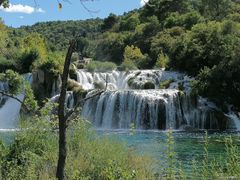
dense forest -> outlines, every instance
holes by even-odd
[[[219,0],[215,1],[207,0],[178,0],[177,2],[173,0],[150,0],[148,5],[136,10],[117,16],[111,13],[106,19],[93,19],[85,21],[64,21],[48,22],[38,23],[32,26],[26,26],[18,28],[6,27],[3,22],[0,25],[1,40],[0,45],[1,52],[0,59],[0,71],[10,68],[23,73],[39,68],[48,69],[52,72],[57,73],[62,71],[64,57],[70,39],[74,37],[79,36],[77,51],[86,57],[90,57],[99,61],[110,61],[116,63],[120,70],[143,69],[164,68],[183,72],[196,78],[192,83],[193,89],[193,93],[207,97],[221,106],[224,111],[226,104],[232,104],[239,109],[240,103],[238,96],[240,92],[240,62],[239,58],[240,30],[240,3],[236,0]]]

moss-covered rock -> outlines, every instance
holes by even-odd
[[[128,82],[127,82],[129,87],[131,87],[133,85],[135,77],[130,77],[132,78],[129,78]]]
[[[143,89],[155,89],[155,84],[151,81],[147,81],[149,82],[145,82],[143,86]]]
[[[76,80],[77,82],[77,74],[75,69],[71,67],[69,70],[69,75],[70,79]]]
[[[178,90],[183,92],[185,90],[184,85],[183,83],[178,83]]]
[[[70,91],[76,92],[79,91],[83,89],[81,85],[76,81],[71,79],[68,79],[67,90]]]
[[[51,98],[54,94],[52,93],[59,93],[60,91],[61,83],[61,79],[60,74],[57,74],[46,71],[40,70],[36,70],[32,72],[33,78],[32,86],[36,99],[39,101],[40,105],[42,101],[46,98]]]
[[[172,79],[167,79],[169,80],[162,81],[160,84],[159,88],[162,89],[167,89],[171,86],[169,85],[175,81]]]
[[[95,81],[94,84],[94,88],[97,89],[104,89],[105,88],[105,84],[103,82]]]

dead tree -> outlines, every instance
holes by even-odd
[[[67,89],[67,84],[69,72],[69,69],[71,61],[72,54],[74,51],[76,44],[76,40],[72,40],[70,43],[67,54],[65,60],[63,73],[62,78],[62,84],[61,91],[59,99],[58,115],[59,123],[59,151],[58,160],[56,177],[60,180],[63,180],[64,178],[64,173],[66,158],[67,154],[66,139],[66,132],[67,124],[65,114],[65,101]]]
[[[72,109],[68,112],[65,111],[65,102],[67,90],[67,84],[69,73],[69,69],[71,62],[72,53],[74,52],[76,45],[77,40],[73,39],[70,43],[67,54],[65,59],[64,68],[62,76],[62,84],[61,91],[59,99],[58,111],[59,129],[59,151],[57,169],[56,176],[59,180],[63,180],[65,177],[65,168],[67,153],[66,133],[68,125],[70,121],[73,117],[72,116],[77,110],[80,105],[84,102],[99,95],[105,91],[106,91],[107,87],[107,79],[106,82],[106,86],[104,90],[100,90],[96,92],[92,95],[83,99],[78,101],[73,109]]]

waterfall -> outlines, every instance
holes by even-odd
[[[137,129],[160,129],[164,130],[169,128],[174,129],[178,129],[186,125],[190,125],[195,128],[202,129],[217,129],[218,125],[213,112],[209,107],[201,109],[196,108],[201,105],[200,104],[196,106],[192,103],[190,103],[190,96],[186,95],[181,95],[178,90],[170,89],[172,90],[132,90],[110,91],[105,92],[99,96],[89,100],[84,105],[82,115],[84,118],[90,120],[94,126],[107,129],[121,129],[130,128],[130,125],[133,123]]]
[[[236,114],[232,113],[228,113],[230,114],[226,114],[226,115],[232,122],[234,126],[233,128],[234,128],[238,131],[240,131],[240,119],[239,118]]]
[[[86,90],[94,89],[94,82],[106,83],[106,78],[108,83],[108,90],[100,95],[93,98],[85,102],[82,111],[82,117],[92,122],[95,127],[107,129],[123,129],[130,128],[132,123],[138,129],[159,129],[163,130],[168,129],[183,129],[187,128],[200,129],[221,129],[223,120],[219,119],[219,110],[214,103],[209,102],[207,99],[200,97],[192,97],[190,84],[191,78],[181,73],[161,70],[147,70],[123,72],[119,71],[106,72],[104,73],[98,72],[90,73],[83,70],[77,70],[79,84]],[[168,89],[160,89],[160,84],[167,80],[171,80]],[[154,85],[147,90],[144,90],[144,84],[149,82]],[[238,121],[232,116],[224,116],[230,119],[234,119],[235,124],[238,128]],[[90,91],[87,96],[92,96],[90,95],[95,92]],[[230,123],[225,121],[227,127]]]
[[[72,91],[68,91],[66,94],[65,102],[66,108],[70,109],[74,107],[74,99],[73,92]],[[50,99],[51,101],[49,102],[57,103],[59,99],[60,95],[61,94],[58,94],[54,96]]]
[[[18,117],[19,119],[19,115],[21,107],[21,103],[16,100],[15,99],[2,96],[0,98],[0,104],[2,104],[2,108],[0,105],[0,129],[12,129],[16,128]],[[6,91],[8,90],[8,86],[7,83],[0,82],[0,90]],[[23,75],[24,79],[30,83],[32,82],[32,76],[29,72],[28,74]],[[25,94],[24,96],[24,92],[23,92],[16,96],[20,101],[23,101]],[[4,98],[4,103],[3,101]]]
[[[21,103],[14,99],[10,98],[9,97],[6,101],[6,102],[0,110],[0,128],[3,129],[11,129],[16,128],[17,122],[16,120],[18,119],[21,106]],[[18,99],[22,101],[24,98],[24,94],[21,94],[17,96]]]
[[[175,72],[166,71],[160,70],[144,70],[138,71],[140,70],[131,71],[125,72],[127,71],[117,71],[113,70],[112,72],[98,72],[90,73],[85,71],[87,70],[78,70],[76,71],[77,75],[77,80],[80,85],[85,89],[87,90],[92,89],[94,89],[94,83],[101,83],[105,85],[107,81],[108,90],[120,90],[129,89],[129,84],[128,86],[130,79],[139,88],[143,86],[145,82],[152,82],[156,85],[156,89],[158,84],[162,81],[169,79],[173,79],[177,81],[183,80],[184,76],[182,74]]]

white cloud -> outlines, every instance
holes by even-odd
[[[31,14],[35,12],[40,13],[44,13],[46,12],[42,9],[40,8],[34,9],[36,8],[27,5],[17,4],[9,4],[9,7],[7,8],[2,7],[4,6],[0,6],[0,10],[5,11],[3,12],[14,13],[20,13]]]
[[[44,12],[46,11],[41,8],[38,8],[37,7],[36,12],[42,13],[46,13]]]
[[[143,6],[150,1],[148,0],[141,0],[140,3],[141,6]]]

